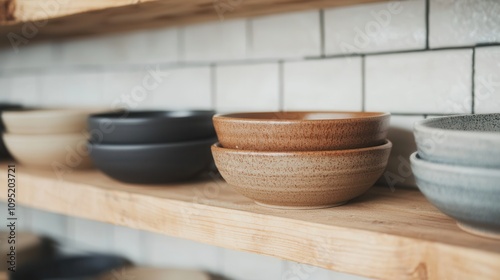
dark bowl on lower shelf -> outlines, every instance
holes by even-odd
[[[122,257],[107,255],[85,255],[83,256],[64,256],[33,263],[27,264],[19,268],[16,272],[10,273],[10,280],[84,280],[97,279],[98,276],[109,271],[129,265],[131,263]]]
[[[210,146],[217,141],[215,138],[196,141],[162,144],[126,145],[96,144],[89,144],[90,156],[95,166],[100,170],[109,176],[117,180],[128,183],[147,184],[159,184],[180,181],[189,179],[208,169],[213,161],[211,153]]]
[[[92,144],[149,144],[172,143],[186,141],[192,141],[211,138],[215,137],[215,131],[212,120],[212,116],[216,113],[214,111],[192,110],[184,111],[122,111],[98,114],[91,115],[88,120],[88,125]]]

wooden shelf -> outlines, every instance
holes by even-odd
[[[500,275],[500,241],[473,236],[458,229],[454,221],[437,210],[416,190],[397,189],[394,193],[385,187],[375,187],[361,197],[341,207],[317,210],[288,211],[265,208],[236,193],[225,182],[208,178],[188,183],[159,186],[126,185],[113,180],[95,170],[69,173],[62,179],[58,179],[52,171],[41,171],[17,166],[17,201],[24,205],[50,211],[164,234],[228,248],[257,253],[309,264],[333,270],[378,278],[409,279],[495,279]],[[6,164],[1,164],[0,181],[6,182]],[[2,183],[0,199],[6,200],[6,183]]]
[[[6,35],[13,32],[30,41],[42,39],[126,31],[137,29],[179,25],[198,22],[221,20],[278,13],[366,3],[386,1],[387,0],[302,0],[298,1],[282,0],[271,1],[263,0],[114,0],[0,0],[0,36],[5,46],[7,39]],[[42,25],[25,24],[34,21],[38,22]]]

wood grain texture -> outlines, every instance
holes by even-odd
[[[192,23],[262,15],[339,6],[386,1],[387,0],[313,0],[307,1],[277,0],[273,1],[261,0],[128,0],[79,0],[0,0],[0,45],[8,46],[10,42],[8,34],[13,33],[30,40],[41,40],[59,37],[67,37],[128,31],[138,29],[183,25]]]
[[[24,205],[50,211],[164,234],[228,248],[263,254],[343,272],[384,279],[497,279],[500,275],[500,242],[471,235],[458,229],[454,221],[437,210],[416,190],[397,189],[394,193],[383,187],[374,187],[364,195],[341,207],[317,210],[299,211],[270,209],[255,205],[252,201],[234,192],[230,186],[220,180],[209,178],[188,183],[159,186],[126,185],[115,181],[96,171],[80,171],[67,174],[61,179],[56,178],[52,171],[42,171],[17,166],[17,192],[18,202]],[[1,165],[0,179],[1,183],[0,199],[6,200],[6,165]]]

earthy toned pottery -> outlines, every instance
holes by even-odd
[[[331,150],[350,149],[380,145],[384,143],[388,130],[390,119],[390,113],[348,112],[270,112],[256,113],[241,113],[213,116],[214,124],[220,144],[226,148],[245,150],[276,151],[308,151]]]
[[[417,144],[419,156],[428,161],[446,163],[458,165],[483,167],[500,168],[500,114],[477,114],[435,118],[423,120],[416,123],[414,129],[415,139]]]
[[[487,237],[500,239],[500,169],[494,169],[486,168],[458,166],[429,162],[422,159],[415,152],[411,157],[412,170],[416,178],[417,184],[419,188],[431,203],[444,213],[456,219],[460,228],[470,233]]]
[[[30,263],[18,268],[15,273],[11,273],[9,279],[14,280],[97,280],[99,275],[113,271],[120,271],[125,267],[130,265],[129,261],[121,257],[110,255],[88,254],[89,255],[71,256],[60,256],[53,258],[49,258],[36,262]],[[118,280],[121,276],[113,278]]]
[[[210,147],[217,139],[202,140],[185,142],[161,144],[142,144],[126,145],[104,144],[89,144],[90,154],[93,162],[96,167],[111,177],[120,181],[131,183],[154,184],[159,184],[189,179],[208,169],[212,162]]]
[[[215,132],[212,121],[214,111],[122,111],[110,113],[96,114],[89,117],[89,129],[91,136],[91,142],[98,144],[142,144],[167,143],[207,139],[215,137]]]
[[[3,139],[8,150],[15,160],[25,165],[30,166],[46,168],[57,168],[64,170],[68,168],[89,168],[91,164],[86,146],[87,136],[82,133],[66,134],[42,134],[38,135],[16,134],[4,133]]]
[[[79,133],[87,130],[87,119],[90,114],[103,110],[95,109],[46,109],[42,110],[13,111],[3,112],[2,115],[2,119],[8,133],[19,134],[56,134]]]
[[[0,117],[2,112],[7,111],[15,111],[22,110],[22,106],[18,104],[2,103],[0,103]],[[10,156],[3,142],[4,141],[0,139],[0,157],[6,157]],[[2,133],[5,131],[4,122],[0,120],[0,132]]]
[[[219,144],[211,146],[216,165],[224,179],[240,193],[252,199],[259,204],[273,207],[289,209],[309,209],[329,207],[342,204],[366,192],[382,174],[386,166],[392,145],[387,139],[385,144],[367,148],[332,151],[274,152],[240,150],[224,148]]]
[[[128,280],[128,276],[130,276],[130,280],[208,280],[212,279],[209,274],[201,271],[180,269],[164,268],[133,267],[133,266],[122,269],[120,275],[125,276],[123,280]],[[122,280],[120,279],[116,279],[116,273],[111,272],[101,276],[97,280]]]

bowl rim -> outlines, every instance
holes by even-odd
[[[34,119],[38,120],[46,118],[57,118],[66,116],[80,116],[85,117],[93,113],[103,111],[103,108],[95,107],[81,107],[69,108],[66,107],[62,108],[40,108],[23,110],[5,111],[1,112],[3,118],[14,118],[19,120],[23,119]]]
[[[438,128],[427,126],[432,123],[441,121],[444,119],[458,119],[466,117],[497,115],[500,115],[500,113],[486,113],[484,114],[465,114],[449,116],[444,116],[433,118],[428,119],[420,120],[414,123],[414,132],[417,133],[421,132],[426,133],[444,133],[451,136],[456,137],[465,138],[468,140],[477,140],[478,135],[483,138],[487,139],[496,140],[500,141],[500,132],[488,131],[479,131],[459,130],[455,130],[442,128]]]
[[[115,124],[121,124],[137,122],[160,121],[171,121],[191,119],[205,119],[210,120],[217,113],[213,110],[184,110],[115,110],[100,113],[90,114],[88,118],[89,123],[111,122]],[[122,117],[126,114],[127,116],[132,115],[145,115],[143,116],[135,116],[131,118],[127,117]],[[178,113],[178,117],[174,115]],[[168,116],[172,114],[175,116]],[[187,115],[182,115],[184,113]]]
[[[246,154],[250,155],[271,156],[307,156],[316,155],[318,156],[326,154],[329,155],[352,154],[356,153],[363,152],[378,150],[384,150],[392,148],[392,143],[389,139],[385,139],[386,142],[383,144],[367,147],[351,149],[335,150],[304,151],[271,151],[249,150],[244,150],[228,148],[222,147],[219,141],[211,146],[212,150],[221,151],[228,153],[239,154],[245,155]]]
[[[392,115],[390,112],[370,112],[348,111],[264,111],[262,112],[242,112],[223,114],[216,114],[213,118],[214,121],[235,122],[239,122],[267,124],[279,123],[282,124],[294,124],[313,123],[317,124],[319,122],[357,122],[371,120],[378,120]],[[250,115],[273,114],[279,114],[277,113],[300,114],[346,114],[359,115],[359,117],[350,117],[331,119],[281,119],[261,118],[243,117],[240,115]]]
[[[500,178],[500,174],[499,169],[492,168],[488,168],[473,166],[466,166],[449,164],[443,163],[439,163],[426,160],[422,158],[418,155],[418,151],[411,154],[410,159],[411,164],[419,167],[427,169],[431,169],[434,171],[440,171],[452,173],[462,173],[469,174],[475,176],[482,176],[495,177]]]
[[[168,143],[163,143],[141,144],[98,144],[87,142],[87,146],[93,149],[95,148],[108,151],[113,150],[121,150],[126,149],[131,150],[135,149],[139,150],[142,149],[165,148],[171,148],[188,147],[193,146],[210,144],[211,145],[217,141],[217,137],[208,138],[199,140],[189,141],[184,141]]]

